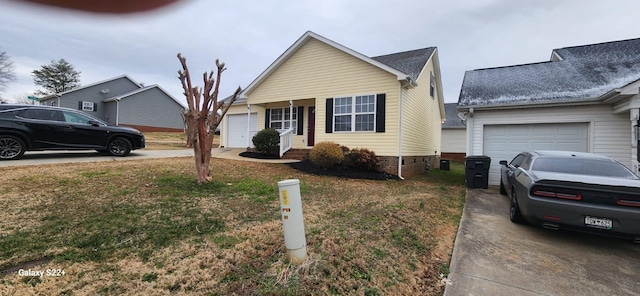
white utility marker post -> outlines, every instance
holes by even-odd
[[[290,263],[296,265],[300,265],[306,260],[307,256],[305,230],[304,226],[300,190],[299,183],[301,182],[297,179],[289,179],[278,182],[279,190],[281,213],[283,225],[285,245],[287,250],[287,257]]]

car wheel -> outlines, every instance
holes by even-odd
[[[0,136],[0,160],[10,160],[20,158],[24,154],[26,150],[26,146],[24,142],[20,139],[16,137],[12,136]]]
[[[507,195],[507,192],[504,186],[504,184],[501,178],[500,183],[500,194],[505,195]]]
[[[525,224],[525,222],[524,218],[521,213],[517,200],[517,195],[515,189],[512,189],[511,195],[510,206],[510,220],[514,223],[521,224]]]
[[[120,137],[116,137],[109,142],[108,147],[108,153],[114,156],[121,156],[121,157],[125,156],[129,154],[131,150],[131,144],[127,139]]]

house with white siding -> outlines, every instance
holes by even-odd
[[[442,133],[441,137],[442,147],[442,151],[441,158],[461,162],[463,162],[466,155],[466,128],[465,121],[458,116],[457,103],[445,103],[445,120],[442,126]]]
[[[180,102],[158,85],[145,86],[135,81],[125,74],[110,79],[86,85],[73,89],[44,97],[39,100],[39,104],[77,109],[113,125],[120,125],[133,127],[143,132],[152,131],[182,132],[184,128],[182,113],[185,108]]]
[[[496,186],[500,181],[499,160],[510,160],[520,152],[527,150],[564,150],[602,154],[618,160],[637,173],[638,169],[638,121],[640,117],[640,39],[634,39],[554,49],[549,61],[536,63],[467,71],[464,78],[458,103],[458,110],[466,119],[467,155],[486,155],[492,158],[489,174],[489,183]]]
[[[275,128],[281,132],[281,157],[303,158],[317,142],[332,141],[351,148],[369,148],[379,156],[383,170],[401,177],[409,177],[423,172],[428,165],[432,167],[437,163],[441,152],[441,125],[444,118],[444,107],[437,47],[431,47],[375,57],[369,57],[310,31],[305,33],[240,93],[240,97],[229,110],[222,123],[221,134],[221,147],[252,147],[252,136],[263,128]]]

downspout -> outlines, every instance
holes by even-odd
[[[474,131],[474,120],[473,115],[474,111],[471,107],[468,112],[466,121],[467,141],[466,156],[469,156],[474,154],[472,150],[473,149]]]
[[[116,100],[116,116],[115,125],[119,125],[119,103],[120,99],[116,99],[115,102]]]
[[[398,133],[398,176],[401,180],[405,180],[402,176],[402,163],[403,159],[402,154],[402,139],[403,141],[402,133],[403,111],[403,88],[402,83],[400,83],[399,90],[399,110]]]
[[[249,104],[247,104],[247,124],[246,139],[246,147],[248,148],[252,147],[250,145],[250,129],[251,123],[250,125],[251,111],[251,105]]]

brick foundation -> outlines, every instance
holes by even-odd
[[[436,168],[437,164],[439,167],[440,157],[433,155],[431,156],[403,156],[402,175],[403,178],[410,178],[416,176],[425,172],[427,167],[431,169]],[[381,156],[378,157],[382,171],[386,172],[391,174],[398,175],[398,157],[392,156]]]
[[[464,158],[466,157],[466,153],[448,153],[442,152],[441,157],[441,159],[446,159],[457,162],[464,163]]]

